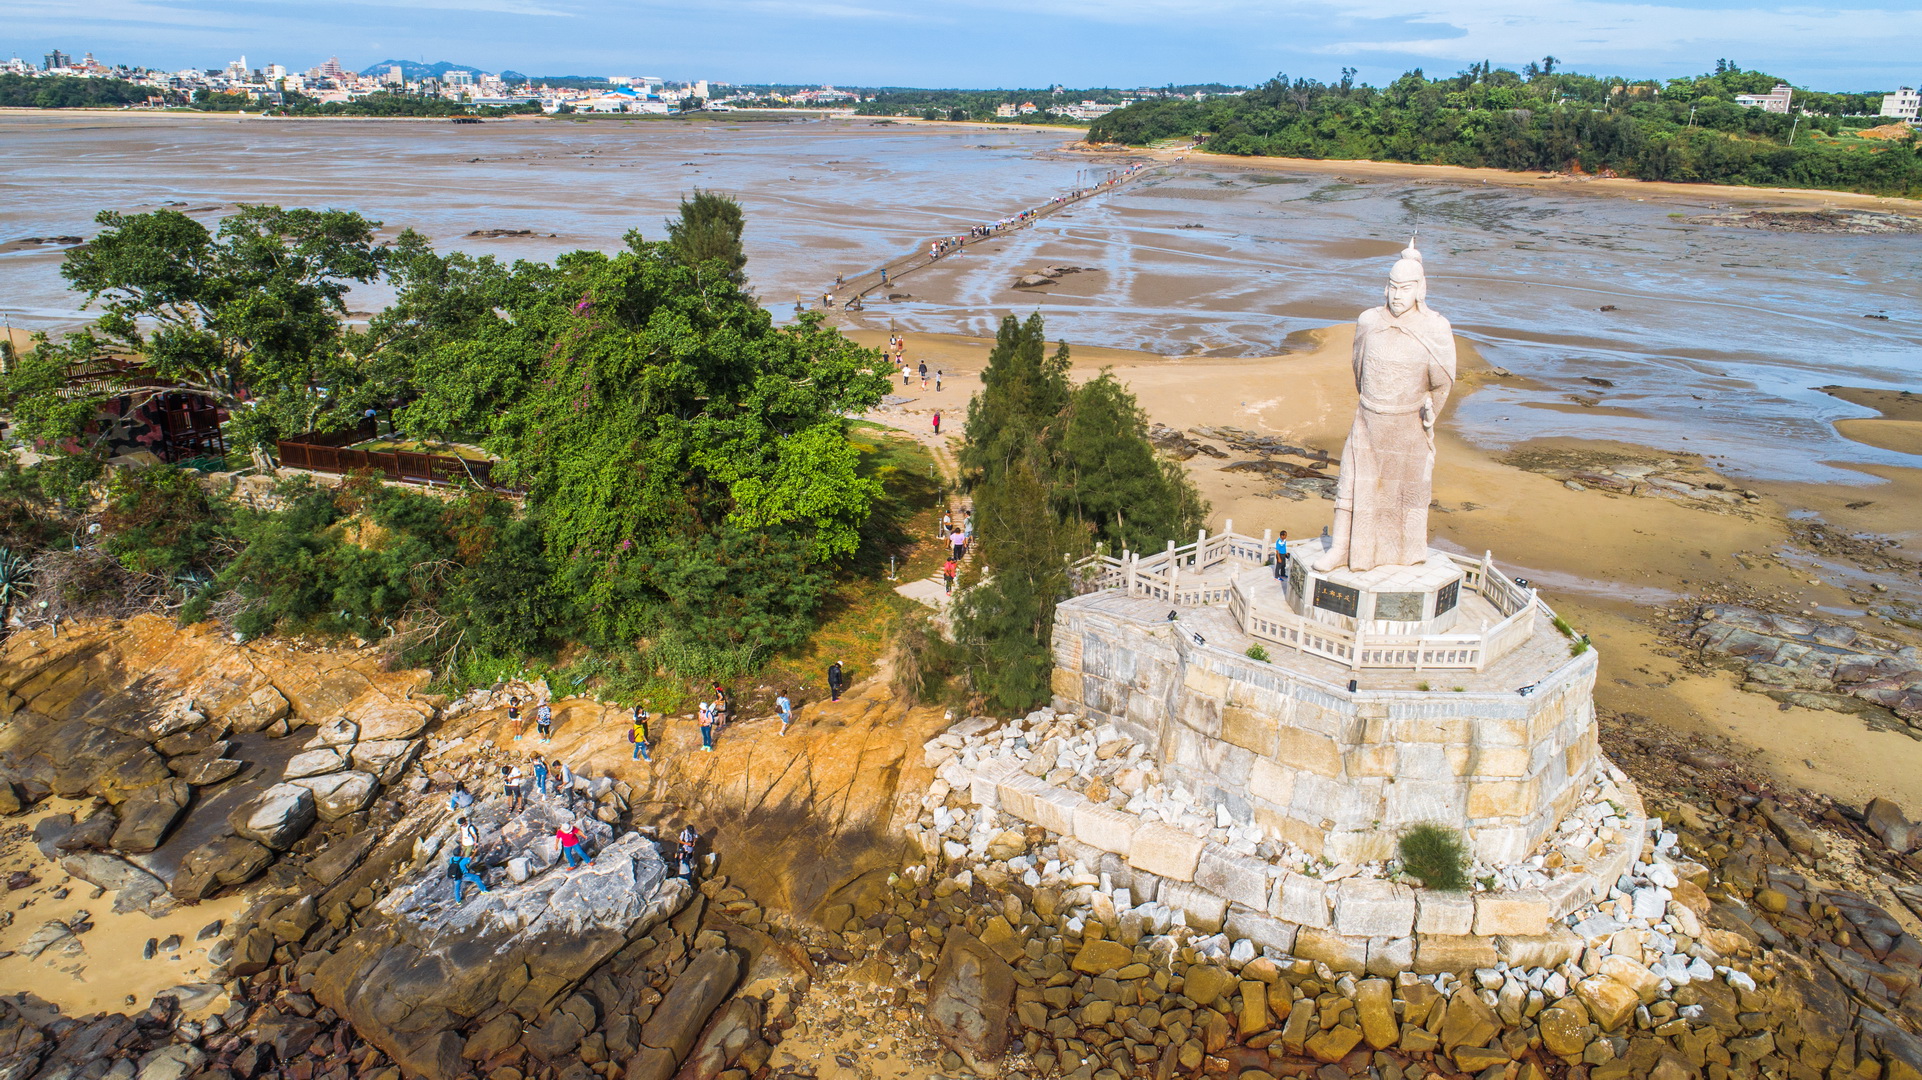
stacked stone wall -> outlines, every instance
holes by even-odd
[[[1592,649],[1543,674],[1531,692],[1354,691],[1289,670],[1286,651],[1267,663],[1195,642],[1175,624],[1144,622],[1125,599],[1097,594],[1061,604],[1055,621],[1055,708],[1104,720],[1151,750],[1164,775],[1243,822],[1256,822],[1276,837],[1340,863],[1392,858],[1396,836],[1409,825],[1435,821],[1461,830],[1478,857],[1492,864],[1512,864],[1525,856],[1568,814],[1599,763],[1592,697],[1596,666]]]

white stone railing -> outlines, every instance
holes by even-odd
[[[1477,560],[1451,554],[1449,558],[1462,570],[1464,588],[1480,596],[1505,617],[1494,625],[1472,633],[1409,636],[1348,630],[1299,615],[1291,607],[1255,601],[1234,587],[1235,570],[1265,566],[1272,544],[1271,533],[1260,538],[1234,533],[1230,520],[1222,533],[1211,536],[1202,530],[1195,542],[1147,555],[1124,551],[1120,557],[1097,555],[1081,562],[1089,591],[1115,590],[1180,606],[1227,606],[1244,633],[1259,640],[1286,646],[1352,668],[1483,670],[1487,664],[1513,650],[1533,634],[1535,613],[1554,617],[1533,589],[1517,584],[1493,564],[1491,554]]]

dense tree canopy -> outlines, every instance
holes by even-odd
[[[1850,133],[1881,120],[1859,115],[1880,108],[1877,96],[1796,93],[1797,116],[1736,105],[1735,94],[1767,92],[1778,80],[1723,62],[1713,74],[1659,84],[1554,72],[1552,63],[1534,64],[1524,74],[1480,63],[1453,77],[1430,79],[1415,69],[1382,89],[1355,82],[1351,70],[1337,83],[1279,77],[1244,95],[1206,100],[1147,100],[1109,114],[1091,125],[1089,140],[1143,145],[1165,139],[1205,137],[1208,150],[1227,154],[1382,160],[1526,170],[1569,169],[1650,179],[1827,188],[1890,194],[1922,193],[1922,163],[1916,140],[1864,140]]]

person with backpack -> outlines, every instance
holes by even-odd
[[[685,824],[679,835],[678,854],[678,863],[679,875],[691,881],[694,873],[696,848],[699,840],[699,836],[691,824]]]
[[[577,868],[591,862],[591,857],[584,855],[582,848],[583,835],[577,823],[571,822],[556,829],[556,837],[559,848],[559,854],[572,867]]]
[[[827,682],[832,701],[838,702],[846,683],[842,662],[838,659],[829,666],[827,673]]]
[[[793,721],[793,710],[791,702],[784,692],[777,697],[775,704],[781,719],[781,726],[780,735],[785,736]]]
[[[543,700],[536,709],[537,731],[543,742],[551,742],[553,713],[550,702]]]
[[[471,861],[478,848],[479,840],[478,829],[464,816],[458,819],[455,835],[455,853],[448,859],[447,878],[455,882],[457,904],[463,902],[466,883],[473,882],[483,893],[490,891],[483,879],[472,871]]]
[[[649,714],[643,705],[636,705],[633,710],[630,740],[633,746],[633,759],[644,760],[651,764],[651,741],[649,729]]]
[[[546,798],[548,791],[549,769],[543,760],[536,758],[532,768],[534,783],[542,799]]]

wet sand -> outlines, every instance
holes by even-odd
[[[1535,440],[1495,453],[1463,439],[1454,416],[1467,402],[1507,383],[1461,339],[1461,375],[1441,428],[1431,529],[1436,545],[1474,554],[1490,551],[1509,573],[1529,578],[1552,606],[1595,641],[1601,659],[1597,706],[1705,737],[1724,738],[1785,779],[1857,806],[1878,795],[1922,808],[1922,740],[1873,729],[1854,715],[1792,707],[1741,689],[1735,676],[1682,663],[1665,637],[1666,608],[1710,588],[1774,597],[1777,604],[1911,641],[1922,635],[1865,618],[1856,597],[1865,579],[1793,554],[1793,522],[1818,517],[1838,528],[1900,537],[1911,552],[1922,540],[1922,468],[1863,468],[1863,487],[1750,483],[1764,498],[1745,510],[1724,512],[1683,501],[1568,488],[1560,480],[1514,463],[1545,454],[1577,460],[1670,460],[1713,473],[1686,449],[1567,437]],[[1352,415],[1351,323],[1297,337],[1301,351],[1259,359],[1181,357],[1071,345],[1074,378],[1084,379],[1107,367],[1134,391],[1150,420],[1184,430],[1232,425],[1339,455]],[[1212,507],[1210,526],[1255,535],[1284,528],[1297,538],[1315,537],[1332,519],[1332,501],[1274,498],[1270,480],[1221,468],[1248,456],[1230,450],[1226,459],[1197,454],[1184,465]],[[959,445],[967,406],[992,341],[965,336],[909,334],[906,356],[946,375],[942,393],[892,387],[906,402],[880,418],[931,442],[927,415],[942,408],[944,446]],[[1912,579],[1892,583],[1912,603],[1922,591]],[[856,340],[880,348],[887,334],[857,330]]]
[[[0,959],[0,994],[28,992],[75,1017],[98,1012],[132,1012],[145,1006],[158,991],[189,983],[210,981],[212,969],[205,954],[217,939],[195,940],[201,929],[220,919],[230,924],[246,905],[241,897],[232,894],[195,905],[183,906],[155,919],[142,912],[114,914],[112,893],[95,898],[95,886],[69,876],[60,866],[45,858],[31,840],[31,829],[42,817],[62,813],[85,813],[86,802],[53,798],[39,805],[31,815],[7,820],[5,840],[0,840],[0,883],[13,872],[24,870],[40,880],[24,890],[0,892],[0,902],[13,917],[10,924],[0,928],[0,950],[13,953]],[[80,911],[88,912],[93,928],[75,938],[82,951],[69,953],[57,945],[34,959],[18,952],[23,942],[49,920],[71,922]],[[142,954],[148,939],[164,940],[177,933],[182,939],[180,947],[145,960]],[[64,888],[65,898],[53,895]]]

